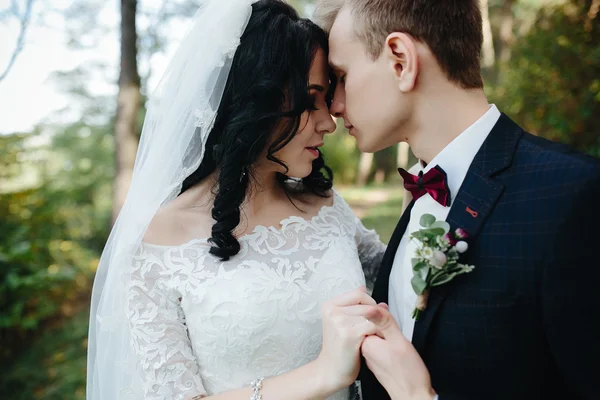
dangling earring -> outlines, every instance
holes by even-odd
[[[242,172],[240,178],[240,184],[246,176],[247,174],[247,168],[245,165],[242,169]]]

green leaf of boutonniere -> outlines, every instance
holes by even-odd
[[[413,271],[419,271],[423,269],[428,267],[428,264],[425,262],[421,261],[413,264]]]
[[[423,227],[427,228],[431,226],[436,220],[434,216],[430,214],[423,214],[421,218],[420,219],[420,225]]]
[[[430,285],[433,286],[438,286],[446,283],[451,281],[458,273],[456,272],[448,274],[443,272],[431,278]]]
[[[440,228],[444,230],[444,234],[448,233],[450,230],[450,225],[445,221],[436,221],[429,227],[432,228]]]
[[[420,274],[415,274],[411,280],[411,284],[413,289],[417,295],[421,295],[424,291],[425,290],[427,285],[425,281],[421,278]]]
[[[414,239],[421,240],[419,241],[425,242],[435,240],[437,236],[443,236],[446,232],[442,227],[438,227],[436,228],[432,228],[422,229],[418,231],[412,233],[411,236]]]

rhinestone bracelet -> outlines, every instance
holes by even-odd
[[[251,400],[262,400],[261,389],[262,391],[262,383],[264,379],[265,378],[259,378],[251,383],[251,386],[253,390],[253,393],[250,399]]]

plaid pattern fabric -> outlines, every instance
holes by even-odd
[[[600,163],[596,159],[574,152],[569,148],[528,134],[503,114],[475,158],[447,218],[453,229],[461,227],[471,235],[470,246],[462,261],[476,266],[475,270],[431,291],[427,309],[415,326],[413,342],[429,369],[434,387],[442,399],[600,399],[600,369],[597,365],[600,355],[600,253],[592,229],[600,226]],[[397,247],[408,223],[409,209],[402,217],[388,247],[373,293],[374,300],[387,302],[390,270]],[[389,398],[364,364],[361,375],[364,400]]]

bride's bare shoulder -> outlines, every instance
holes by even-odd
[[[211,208],[207,196],[197,190],[192,188],[175,199],[168,204],[160,208],[153,218],[144,236],[143,240],[145,243],[164,246],[176,246],[184,244],[195,239],[201,239],[210,237],[211,227],[214,222],[211,215]]]

